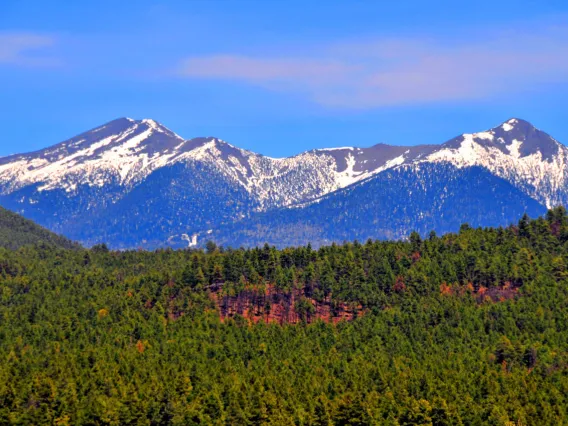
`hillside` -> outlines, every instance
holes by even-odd
[[[423,164],[419,166],[406,166],[384,172],[365,181],[332,193],[304,206],[285,210],[274,210],[253,215],[247,219],[216,228],[213,232],[200,234],[198,238],[202,240],[211,239],[222,245],[238,247],[268,244],[278,247],[300,245],[309,240],[314,247],[345,241],[375,239],[404,239],[414,230],[425,236],[432,230],[440,234],[459,230],[461,223],[467,223],[474,227],[505,226],[517,221],[526,213],[533,218],[546,213],[546,208],[504,180],[479,167],[458,168],[448,164],[439,165]]]
[[[15,213],[0,207],[0,247],[11,249],[16,249],[25,245],[36,244],[42,242],[52,244],[62,248],[66,248],[70,249],[79,247],[79,245],[59,235],[55,234],[27,219]]]
[[[501,228],[473,228],[463,224],[458,232],[423,239],[415,232],[405,241],[367,241],[320,247],[223,249],[209,243],[207,250],[110,251],[102,246],[87,250],[57,250],[41,244],[19,252],[0,249],[0,424],[117,425],[127,424],[218,425],[302,424],[307,425],[562,425],[568,420],[568,219],[564,208],[557,208],[534,220],[524,216],[517,224]]]

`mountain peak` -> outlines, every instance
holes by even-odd
[[[156,121],[152,119],[146,118],[139,121],[134,120],[134,122],[141,123],[139,124],[145,125],[155,130],[160,131],[167,131],[172,132],[167,127]]]
[[[517,118],[511,118],[499,126],[489,131],[493,136],[498,145],[505,146],[515,145],[518,146],[518,152],[521,157],[529,156],[540,153],[545,160],[551,160],[559,151],[562,147],[560,143],[546,133],[538,129],[528,121]]]
[[[23,185],[38,184],[38,190],[61,188],[72,193],[79,185],[103,186],[108,183],[129,184],[143,178],[175,157],[178,153],[177,148],[185,142],[182,138],[164,126],[152,119],[135,120],[131,118],[123,117],[111,121],[58,144],[39,151],[7,157],[0,159],[0,175],[15,188]]]
[[[506,155],[511,155],[516,158],[522,158],[534,155],[540,155],[542,159],[550,162],[564,147],[548,134],[536,128],[528,121],[517,118],[511,118],[500,125],[491,129],[485,131],[469,134],[464,134],[449,141],[442,145],[443,149],[458,150],[463,150],[463,154],[470,158],[475,158],[480,154],[475,152],[475,145],[487,150],[497,149]]]
[[[183,138],[162,124],[155,120],[150,118],[145,118],[140,120],[127,117],[120,117],[98,127],[77,136],[76,138],[80,138],[93,133],[98,133],[104,130],[104,133],[109,135],[113,134],[117,135],[136,128],[141,131],[151,130],[153,132],[163,133],[181,140],[183,140]]]
[[[525,120],[517,118],[511,118],[503,123],[497,127],[506,132],[512,131],[516,129],[523,131],[527,131],[531,129],[535,129],[535,127],[529,122]]]

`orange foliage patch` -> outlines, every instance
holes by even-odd
[[[507,300],[513,299],[518,296],[518,288],[514,287],[510,281],[506,281],[502,286],[491,287],[479,286],[476,292],[472,283],[462,286],[457,285],[451,286],[444,282],[440,286],[440,294],[445,295],[463,296],[467,293],[473,294],[479,303],[503,302]]]
[[[288,293],[279,292],[273,284],[267,284],[264,291],[255,291],[251,288],[247,288],[239,294],[230,296],[223,294],[221,287],[211,292],[210,296],[217,306],[222,321],[240,315],[252,323],[264,322],[282,324],[286,323],[295,324],[303,321],[309,323],[319,320],[329,323],[337,323],[341,321],[349,321],[365,313],[361,305],[353,305],[345,303],[332,304],[330,296],[319,302],[308,296],[300,289],[295,289]],[[312,308],[299,312],[297,302],[301,300],[306,301]]]
[[[451,295],[452,293],[451,287],[444,282],[440,285],[440,293],[443,295]]]
[[[406,288],[406,286],[404,282],[404,278],[400,275],[398,276],[397,277],[394,286],[393,285],[393,290],[397,292],[403,292]]]

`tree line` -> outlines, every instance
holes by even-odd
[[[352,425],[375,424],[406,425],[518,425],[567,423],[568,367],[568,217],[564,208],[557,208],[534,220],[525,216],[515,225],[504,228],[472,228],[465,223],[458,232],[441,236],[432,233],[425,238],[413,232],[406,241],[357,241],[314,249],[309,246],[278,249],[268,246],[251,249],[224,248],[209,242],[205,250],[112,251],[102,244],[89,249],[59,247],[45,241],[14,250],[0,249],[0,424],[226,424]],[[296,301],[306,320],[293,324],[255,324],[238,315],[223,320],[212,294],[236,296],[251,292],[259,296],[259,309],[271,309],[261,297],[271,287],[283,297],[299,291],[305,297]],[[366,314],[336,324],[307,320],[311,302],[358,305]]]

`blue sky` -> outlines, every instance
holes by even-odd
[[[85,2],[2,0],[0,20],[0,155],[33,150],[51,145],[118,117],[154,118],[184,137],[217,136],[238,146],[272,156],[290,155],[312,148],[353,145],[366,147],[380,142],[403,145],[442,142],[458,134],[490,128],[512,117],[524,118],[568,145],[568,1],[478,1],[474,2],[436,1],[327,1],[248,1],[226,0]]]

